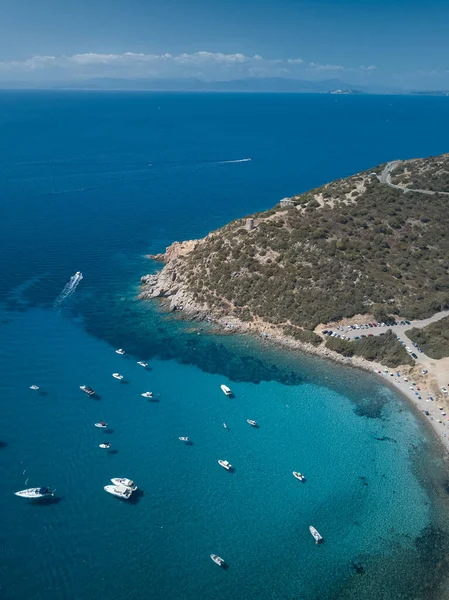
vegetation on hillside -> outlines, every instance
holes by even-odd
[[[446,198],[415,193],[403,193],[379,182],[370,171],[346,178],[292,198],[296,206],[287,208],[278,206],[266,212],[253,215],[256,227],[249,232],[245,227],[245,218],[235,221],[208,236],[188,255],[182,258],[176,281],[191,291],[198,302],[250,322],[255,316],[288,329],[291,333],[314,329],[316,325],[371,312],[373,307],[385,314],[398,314],[407,318],[424,318],[449,305],[449,212]]]
[[[388,330],[385,335],[370,337],[353,341],[347,341],[340,338],[329,337],[326,341],[326,347],[347,357],[356,356],[362,357],[370,361],[375,361],[392,368],[406,364],[413,365],[414,361],[397,339],[391,330]]]
[[[391,174],[391,179],[392,183],[402,185],[412,189],[420,189],[441,192],[449,192],[449,155],[445,154],[440,156],[432,157],[425,159],[417,159],[403,162],[396,167]]]
[[[406,332],[408,337],[420,347],[422,348],[425,354],[434,359],[438,359],[449,356],[449,317],[446,317],[436,322],[430,324],[426,327],[421,329],[414,328]]]

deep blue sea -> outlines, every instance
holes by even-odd
[[[108,93],[104,92],[0,92],[0,479],[0,549],[0,596],[1,600],[124,599],[246,600],[427,599],[444,597],[449,547],[449,480],[446,464],[432,433],[403,399],[372,376],[241,336],[214,335],[197,323],[178,322],[152,303],[137,301],[140,276],[158,268],[144,255],[164,250],[172,241],[197,238],[235,218],[273,206],[279,199],[393,159],[432,155],[448,151],[449,107],[448,98],[373,96]],[[112,477],[132,477],[142,490],[128,503],[104,492]],[[43,485],[57,488],[53,502],[33,503],[13,495],[16,490]],[[55,306],[56,300],[76,270],[84,274],[77,288]],[[212,552],[224,557],[230,568],[221,570],[208,558]],[[98,399],[89,398],[78,390],[82,383],[96,388]],[[307,528],[313,524],[325,538],[317,547]],[[229,474],[216,463],[219,458],[230,460],[236,470]],[[228,400],[219,389],[226,382],[236,396]],[[99,419],[109,422],[108,433],[93,427]],[[304,485],[291,476],[294,469],[306,474]],[[140,394],[151,389],[158,400],[150,403]],[[124,375],[126,384],[110,377],[116,370]],[[185,434],[193,440],[189,447],[177,440]],[[258,420],[259,430],[247,425],[247,418]],[[97,447],[108,439],[111,452]],[[137,365],[136,360],[147,360],[148,370]],[[119,346],[127,351],[123,357],[113,352]]]

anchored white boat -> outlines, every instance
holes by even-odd
[[[322,537],[316,529],[312,526],[309,527],[310,532],[314,538],[317,544],[324,539]]]
[[[258,427],[258,425],[256,421],[249,419],[248,418],[247,423],[254,427]]]
[[[185,442],[189,442],[189,437],[185,436],[184,436],[177,438],[181,441]]]
[[[99,447],[103,449],[108,449],[112,446],[111,445],[109,442],[105,442],[99,445]]]
[[[228,427],[226,423],[224,421],[223,426],[226,430]]]
[[[122,380],[123,380],[123,376],[119,373],[113,373],[112,375],[115,379]]]
[[[120,348],[115,351],[115,352],[120,355],[124,355],[125,354],[125,350]]]
[[[119,486],[123,486],[130,489],[132,491],[136,491],[137,487],[133,481],[127,478],[112,478],[111,480],[114,485]]]
[[[90,387],[83,385],[80,386],[81,391],[82,391],[87,394],[87,395],[92,396],[95,394],[95,390],[94,390]]]
[[[305,476],[298,472],[293,471],[293,476],[298,479],[298,480],[303,481],[305,480]]]
[[[15,491],[15,495],[26,498],[42,498],[50,496],[53,496],[56,490],[52,490],[47,487],[41,487],[39,488],[31,488],[16,492]]]
[[[227,386],[223,384],[219,387],[221,387],[221,389],[226,396],[231,396],[232,392],[230,388]]]
[[[30,389],[35,390],[39,390],[39,386],[33,384],[33,385],[30,386]]]
[[[219,566],[223,566],[225,565],[225,561],[222,558],[215,554],[211,554],[210,557],[214,563],[218,565]]]
[[[137,364],[143,367],[147,367],[149,365],[146,362],[142,361],[138,361]]]
[[[106,485],[108,486],[104,486],[104,490],[111,494],[116,496],[120,498],[128,500],[131,496],[133,491],[129,488],[121,485]]]
[[[218,462],[220,465],[221,466],[227,470],[231,470],[232,469],[232,465],[226,460],[218,460]]]
[[[107,429],[108,428],[108,424],[106,422],[100,421],[102,422],[95,423],[95,427],[103,429]]]
[[[153,398],[153,392],[148,391],[143,393],[140,395],[147,398]]]

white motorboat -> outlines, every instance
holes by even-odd
[[[145,368],[146,367],[149,365],[145,362],[143,361],[138,361],[137,364]]]
[[[108,486],[104,486],[104,490],[111,494],[116,496],[120,498],[128,500],[131,496],[133,491],[129,488],[121,485],[106,485]]]
[[[300,481],[305,481],[305,476],[298,472],[293,471],[293,476],[299,480]]]
[[[81,391],[82,391],[87,394],[87,395],[92,396],[95,394],[95,390],[94,390],[90,387],[83,385],[80,386]]]
[[[218,565],[219,566],[223,566],[225,565],[225,561],[222,558],[215,554],[211,554],[210,557],[214,563]]]
[[[182,437],[177,438],[181,441],[185,442],[189,442],[189,437],[184,436]]]
[[[122,375],[119,373],[113,373],[112,376],[113,377],[118,380],[123,380],[123,375]]]
[[[33,384],[33,385],[30,386],[30,389],[33,390],[39,390],[39,386]]]
[[[218,464],[227,470],[231,470],[232,469],[232,465],[226,460],[218,460]]]
[[[229,397],[232,393],[231,389],[227,386],[223,384],[220,387],[224,394]]]
[[[125,350],[120,348],[115,351],[115,352],[120,355],[124,355],[125,354]]]
[[[153,392],[151,392],[147,391],[147,392],[142,393],[141,396],[148,398],[153,398]]]
[[[99,447],[103,449],[108,449],[112,446],[111,445],[109,442],[105,442],[99,445]]]
[[[249,419],[247,419],[247,423],[254,427],[258,427],[258,425],[256,421]]]
[[[15,491],[15,495],[26,498],[45,498],[43,497],[53,496],[56,490],[52,490],[47,487],[41,487],[39,488],[31,488],[16,492]]]
[[[95,423],[95,427],[103,429],[107,429],[108,428],[108,424],[106,422],[100,421],[102,422]]]
[[[228,429],[228,427],[226,423],[224,421],[223,426],[225,429]]]
[[[316,542],[316,544],[320,543],[323,539],[322,537],[316,529],[312,526],[309,527],[310,532],[314,538]]]
[[[112,478],[111,480],[114,485],[119,486],[123,486],[127,488],[131,489],[131,491],[136,491],[137,487],[133,481],[127,478]]]

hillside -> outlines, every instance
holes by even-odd
[[[423,318],[449,306],[449,198],[439,193],[427,194],[402,191],[385,182],[384,165],[283,200],[271,210],[234,221],[199,241],[173,245],[159,258],[167,263],[158,275],[143,279],[142,297],[167,297],[171,309],[181,308],[189,313],[232,316],[243,322],[270,324],[283,329],[286,335],[318,343],[311,333],[317,325],[340,321],[358,315],[374,315],[378,320],[396,314],[409,319]],[[398,162],[390,172],[394,185],[426,185],[431,174],[433,190],[448,191],[449,155],[435,158]]]

